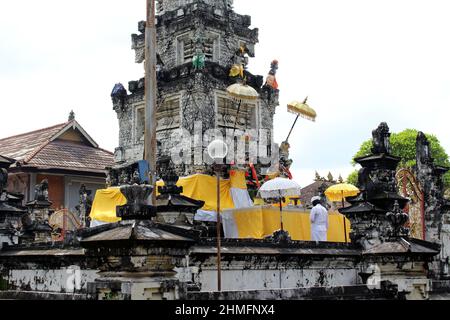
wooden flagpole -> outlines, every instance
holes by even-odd
[[[156,42],[156,4],[155,0],[147,0],[147,14],[145,34],[145,129],[144,152],[144,157],[148,162],[150,166],[150,184],[154,186],[156,185],[156,155],[157,151],[156,136],[156,129],[157,124],[156,119],[157,97],[157,82],[156,75],[157,51]],[[153,192],[152,199],[152,204],[156,205],[156,192]]]

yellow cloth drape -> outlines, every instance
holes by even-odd
[[[180,178],[177,185],[183,187],[183,195],[196,200],[206,201],[202,210],[209,211],[216,211],[217,205],[216,178],[211,176],[203,175],[194,175],[184,178]],[[110,189],[98,190],[96,193],[90,217],[91,219],[109,223],[114,223],[122,220],[116,217],[116,206],[118,206],[126,204],[126,199],[121,193],[119,188],[108,188]],[[222,210],[232,209],[235,208],[230,190],[232,183],[236,186],[242,187],[242,178],[245,182],[245,174],[238,173],[232,180],[220,180],[221,195],[220,193]],[[163,182],[159,181],[156,186],[164,186]]]
[[[200,174],[178,179],[177,186],[183,187],[183,195],[190,198],[197,200],[205,201],[205,204],[202,210],[209,211],[216,211],[217,207],[216,177]],[[222,210],[233,209],[234,205],[230,191],[231,185],[231,180],[220,180],[220,186],[221,192],[220,197]],[[163,181],[159,181],[156,186],[162,186],[164,185]]]
[[[92,220],[95,220],[108,223],[115,223],[122,220],[116,216],[116,207],[118,206],[125,205],[127,202],[126,198],[124,197],[119,188],[111,188],[105,189],[97,190],[93,203],[91,212],[90,216]]]
[[[257,207],[249,209],[233,210],[234,219],[238,230],[239,239],[262,239],[272,234],[276,231],[280,229],[280,212],[279,208],[263,207]],[[297,211],[288,209],[283,211],[283,221],[284,227],[289,233],[292,239],[298,241],[311,241],[311,225],[309,212],[303,211]],[[344,218],[346,222],[347,240],[349,243],[350,225],[350,221],[342,215],[338,213],[329,213],[329,219],[328,242],[345,242],[345,235]]]
[[[245,174],[246,176],[246,172],[241,170],[234,170],[230,171],[230,178],[231,188],[247,190],[247,184]]]

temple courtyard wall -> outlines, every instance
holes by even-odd
[[[95,266],[98,262],[86,255],[84,249],[75,248],[69,249],[24,250],[5,251],[0,254],[0,299],[168,299],[209,299],[210,295],[219,294],[219,298],[238,299],[277,299],[281,297],[295,299],[311,299],[315,297],[338,298],[347,294],[354,298],[402,298],[418,300],[428,299],[432,290],[432,281],[428,278],[423,264],[406,261],[400,264],[398,261],[362,259],[361,255],[339,245],[328,245],[326,249],[312,245],[296,249],[290,248],[288,253],[276,246],[253,248],[261,254],[246,255],[238,252],[249,248],[225,247],[222,264],[222,293],[217,293],[217,257],[212,246],[194,246],[186,256],[178,261],[171,272],[145,272],[101,271],[105,266]],[[159,264],[163,263],[148,256],[133,257],[129,261],[139,268],[144,259]],[[365,284],[360,274],[371,274],[375,275]],[[392,285],[388,290],[379,287],[386,281]],[[162,289],[167,283],[173,283],[173,290]],[[440,292],[445,292],[446,285],[441,285]],[[336,290],[340,290],[341,296],[334,296]],[[111,261],[116,261],[118,257],[107,257]]]

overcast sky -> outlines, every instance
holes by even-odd
[[[280,103],[275,120],[276,136],[279,142],[284,141],[295,116],[286,112],[286,104],[292,100],[301,100],[309,96],[309,103],[319,115],[316,123],[300,120],[291,139],[295,178],[304,186],[313,180],[315,169],[325,176],[330,170],[336,177],[340,173],[345,177],[352,169],[350,162],[362,141],[370,138],[371,132],[381,121],[387,121],[393,132],[414,128],[437,135],[446,150],[450,151],[449,117],[450,97],[450,44],[448,35],[450,28],[450,2],[446,0],[295,0],[270,1],[266,0],[235,0],[235,9],[238,13],[252,15],[253,26],[260,29],[260,43],[256,49],[256,57],[250,61],[249,72],[266,76],[272,59],[278,59],[280,64],[277,76],[281,92]],[[118,123],[109,98],[114,83],[121,82],[126,84],[143,76],[143,67],[135,64],[130,35],[137,32],[137,22],[145,18],[145,0],[84,0],[72,1],[50,0],[0,0],[0,91],[1,95],[0,138],[64,122],[72,108],[79,122],[103,148],[113,151],[118,143]]]

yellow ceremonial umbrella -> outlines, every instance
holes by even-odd
[[[343,183],[344,184],[339,184],[332,186],[325,191],[325,194],[328,200],[335,202],[342,201],[342,207],[344,208],[345,204],[345,200],[347,197],[351,197],[356,196],[360,193],[360,190],[355,186],[351,184],[347,184]],[[347,229],[346,220],[344,216],[344,226],[345,242],[347,242]]]
[[[345,198],[350,197],[357,196],[360,192],[360,190],[355,186],[351,184],[342,183],[344,184],[339,184],[332,186],[325,191],[326,196],[330,201],[335,202],[342,201],[344,207],[344,204]]]
[[[258,92],[252,87],[246,84],[244,79],[244,83],[236,83],[228,87],[227,90],[228,95],[235,99],[239,101],[239,103],[234,126],[234,132],[236,129],[237,123],[240,111],[241,106],[243,101],[249,101],[251,102],[256,100],[260,97],[259,96]]]
[[[307,104],[308,96],[302,103],[297,101],[294,101],[288,104],[288,112],[298,115],[292,127],[286,140],[286,142],[288,142],[294,128],[300,116],[301,117],[311,121],[315,122],[317,115],[316,111]]]

